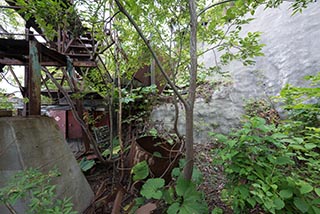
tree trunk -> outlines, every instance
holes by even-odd
[[[193,128],[193,114],[195,98],[196,87],[197,71],[197,23],[196,4],[195,0],[189,0],[190,25],[190,81],[188,97],[187,104],[185,107],[186,117],[186,146],[185,144],[186,150],[186,164],[184,168],[184,176],[186,180],[191,180],[192,176],[194,159],[193,144],[194,144],[193,133],[194,129]]]
[[[184,105],[186,113],[186,159],[187,163],[184,169],[184,176],[186,180],[191,180],[192,175],[194,158],[193,155],[193,113],[195,98],[196,87],[197,69],[197,23],[196,4],[195,0],[189,0],[190,20],[190,55],[191,59],[190,66],[190,84],[187,102],[178,91],[174,84],[164,70],[157,56],[146,38],[139,27],[119,1],[120,0],[115,0],[116,3],[120,11],[125,15],[141,37],[151,53],[155,61],[161,72],[177,96]]]

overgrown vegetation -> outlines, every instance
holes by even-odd
[[[258,117],[249,117],[241,129],[227,136],[219,134],[213,134],[219,143],[223,143],[223,149],[214,151],[217,158],[213,164],[222,165],[227,179],[227,183],[223,192],[222,196],[226,202],[232,206],[235,213],[239,213],[248,212],[253,209],[258,209],[263,210],[268,213],[313,213],[315,214],[320,212],[320,180],[318,174],[320,169],[319,154],[320,149],[319,138],[320,140],[319,120],[318,116],[320,111],[319,106],[319,73],[312,77],[308,77],[314,87],[303,88],[295,87],[288,85],[281,91],[281,97],[285,104],[284,108],[288,111],[288,118],[280,123],[278,127],[273,124],[267,124],[263,114],[257,114]]]
[[[61,0],[55,1],[50,1],[32,0],[26,1],[22,0],[18,0],[13,2],[18,6],[22,8],[19,11],[26,21],[28,21],[32,18],[34,18],[36,22],[47,37],[52,41],[58,37],[58,30],[63,29],[70,29],[74,37],[81,35],[83,31],[82,27],[77,19],[77,15],[74,6],[66,2]]]
[[[9,101],[9,99],[5,94],[0,91],[0,109],[5,110],[13,110],[14,108],[14,107],[13,103]]]
[[[43,174],[38,170],[29,168],[30,169],[19,172],[12,177],[5,187],[0,189],[0,203],[6,206],[10,213],[15,214],[20,213],[15,210],[15,205],[20,201],[27,201],[28,208],[26,212],[32,214],[42,214],[46,213],[51,214],[74,214],[78,212],[73,211],[73,205],[70,198],[66,198],[62,200],[57,199],[56,190],[56,186],[51,184],[50,183],[51,179],[60,175],[56,170],[51,171],[47,174]]]
[[[186,113],[186,161],[172,172],[173,182],[167,186],[163,178],[152,178],[145,181],[140,192],[140,197],[135,199],[135,209],[150,201],[158,200],[167,213],[208,213],[208,208],[204,203],[203,194],[197,191],[198,179],[193,180],[191,175],[197,172],[193,168],[193,110],[198,76],[197,71],[203,72],[202,79],[214,72],[219,72],[222,66],[233,60],[239,60],[245,65],[253,65],[255,57],[262,56],[262,46],[259,42],[260,32],[251,32],[243,36],[241,34],[242,26],[253,20],[245,15],[254,14],[257,7],[263,4],[267,8],[278,6],[283,1],[277,0],[254,1],[250,0],[224,1],[208,5],[206,0],[184,2],[167,0],[159,1],[111,1],[105,0],[90,2],[80,0],[75,3],[87,9],[83,13],[84,23],[93,34],[98,45],[97,50],[104,50],[95,54],[100,56],[106,69],[83,72],[83,91],[75,95],[74,99],[82,99],[87,91],[93,91],[103,95],[110,108],[110,116],[115,108],[117,114],[118,132],[110,138],[112,146],[101,155],[98,148],[94,151],[102,156],[100,161],[105,163],[103,156],[108,158],[107,164],[112,162],[114,157],[120,159],[119,169],[124,169],[123,161],[132,136],[123,143],[122,124],[128,125],[130,134],[135,124],[143,125],[153,106],[155,98],[147,99],[150,95],[155,96],[155,87],[144,88],[136,87],[133,78],[134,74],[144,66],[157,65],[156,73],[164,75],[168,84],[175,93],[174,101],[183,103]],[[263,103],[252,103],[248,119],[242,129],[228,136],[214,135],[224,145],[223,149],[214,151],[218,158],[215,163],[223,166],[228,180],[222,197],[239,214],[254,209],[272,213],[318,213],[320,189],[317,174],[319,170],[319,88],[299,88],[287,86],[281,93],[289,118],[280,124],[279,118],[268,117],[271,113],[277,116],[273,109]],[[62,1],[18,0],[17,5],[23,7],[20,11],[28,21],[33,16],[48,39],[54,40],[57,36],[57,29],[66,29],[73,25],[72,37],[82,34],[82,28],[72,23],[77,23],[75,7],[66,4]],[[52,199],[54,187],[41,186],[46,195],[41,195],[37,189],[38,185],[30,186],[22,191],[31,191],[34,197],[30,209],[49,213],[53,210],[65,213],[71,212],[69,201],[56,202],[62,206],[55,206]],[[197,57],[210,51],[216,56],[216,52],[220,52],[220,58],[215,60],[215,66],[208,69],[197,65]],[[133,168],[134,182],[146,179],[149,174],[147,162],[142,162]],[[3,189],[1,198],[9,208],[18,196],[11,192],[12,184]],[[47,182],[46,178],[32,170],[31,175],[22,175],[24,181],[37,182]],[[293,14],[300,11],[313,0],[297,0],[292,3]],[[96,163],[82,159],[81,166],[84,171],[88,170]],[[197,50],[197,40],[207,44],[206,50]],[[114,84],[105,81],[105,77],[109,70],[113,77]],[[308,78],[318,85],[320,75]],[[124,185],[123,172],[118,185]],[[38,203],[41,198],[45,205]],[[212,212],[220,212],[219,207]],[[21,197],[26,194],[18,192]]]

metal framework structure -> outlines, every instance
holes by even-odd
[[[13,39],[9,37],[17,34],[0,33],[8,38],[0,38],[0,73],[4,67],[8,65],[16,65],[25,66],[25,80],[24,84],[20,83],[14,72],[11,70],[15,80],[19,86],[23,97],[28,98],[28,101],[25,106],[23,115],[40,115],[41,111],[41,86],[44,85],[47,89],[46,93],[50,93],[50,91],[46,84],[50,77],[43,78],[40,71],[43,70],[47,73],[50,71],[45,66],[54,66],[63,70],[63,76],[60,82],[61,87],[65,81],[68,81],[70,88],[73,92],[77,92],[78,89],[75,78],[76,74],[81,75],[83,69],[87,68],[88,69],[97,67],[97,54],[95,54],[97,46],[95,41],[89,32],[77,37],[71,36],[69,31],[57,29],[58,35],[55,41],[50,41],[50,43],[44,44],[37,41],[36,36],[40,35],[48,41],[49,41],[43,34],[42,30],[36,23],[35,19],[32,16],[26,23],[26,27],[25,34],[18,34],[25,36],[25,39]],[[21,8],[14,3],[14,1],[6,1],[9,6],[0,6],[15,10],[23,17],[23,15],[20,11]],[[68,6],[73,2],[71,1],[65,0]],[[30,30],[31,28],[36,30],[36,34]],[[78,19],[79,24],[81,25],[80,19]],[[51,73],[53,77],[54,72]]]
[[[67,99],[73,115],[81,129],[82,141],[84,143],[85,151],[89,151],[90,147],[90,142],[94,141],[83,118],[84,108],[82,100],[71,100],[69,95],[80,91],[79,82],[85,72],[90,72],[91,67],[99,69],[98,62],[107,72],[109,81],[113,81],[101,59],[97,53],[98,46],[91,33],[85,32],[78,36],[70,35],[70,29],[55,29],[57,33],[57,37],[53,41],[46,38],[40,27],[38,26],[34,17],[30,17],[26,22],[25,30],[25,34],[11,34],[0,28],[0,73],[3,72],[3,67],[8,66],[9,70],[13,76],[15,81],[18,85],[23,97],[28,99],[22,112],[22,116],[41,115],[41,94],[46,95],[52,98],[57,97]],[[20,82],[11,66],[18,66],[16,65],[25,67],[24,80],[24,84]],[[13,9],[24,18],[24,14],[20,11],[21,7],[17,6],[13,0],[6,0],[8,5],[0,6],[0,8]],[[57,86],[58,90],[50,90],[47,84],[49,80]],[[59,68],[62,72],[62,77],[56,78],[54,76]],[[43,43],[38,41],[36,36],[41,36],[47,43]],[[64,0],[67,6],[71,6],[73,0]],[[78,26],[82,26],[80,19],[77,17],[75,21]],[[24,39],[13,39],[14,36],[24,36]],[[62,86],[67,83],[69,87],[67,92]],[[104,51],[111,47],[114,43],[111,43],[104,48]],[[55,66],[56,70],[51,70],[46,66]],[[43,85],[47,90],[40,91]],[[45,76],[40,73],[44,70]]]

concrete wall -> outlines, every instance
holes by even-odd
[[[65,142],[61,133],[55,122],[52,118],[44,117],[10,117],[6,118],[0,118],[0,188],[4,186],[8,179],[17,172],[31,167],[38,169],[45,173],[56,167],[61,175],[53,180],[53,184],[57,186],[57,195],[59,198],[72,197],[72,201],[74,205],[75,210],[81,212],[89,206],[93,197],[93,193],[76,160]],[[27,206],[21,201],[15,208],[21,213],[25,213],[24,209]],[[4,214],[8,213],[6,207],[0,206],[0,213]]]
[[[265,56],[256,58],[256,65],[247,67],[238,62],[233,62],[222,69],[225,71],[230,71],[231,77],[230,84],[222,86],[209,95],[211,99],[209,102],[201,98],[196,100],[195,109],[195,142],[204,142],[208,141],[207,136],[208,131],[214,131],[226,133],[238,125],[242,114],[244,101],[250,98],[260,97],[264,98],[278,94],[282,87],[287,83],[299,86],[305,85],[304,76],[317,73],[320,69],[320,2],[311,3],[301,14],[292,15],[289,2],[284,2],[281,6],[275,9],[269,9],[265,10],[262,6],[256,11],[255,20],[243,27],[243,33],[258,31],[262,32],[261,43],[267,44],[263,49]],[[152,116],[154,121],[162,121],[168,128],[172,127],[174,112],[174,107],[170,104],[166,104],[160,106],[153,111]],[[212,53],[208,53],[199,59],[208,67],[213,66],[214,60]],[[184,132],[184,113],[180,117],[179,129]],[[213,75],[212,79],[218,78]]]

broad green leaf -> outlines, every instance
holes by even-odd
[[[228,140],[227,143],[230,148],[235,147],[233,146],[237,144],[236,143],[239,141],[235,140]]]
[[[95,164],[95,161],[93,160],[87,160],[85,156],[80,162],[79,164],[81,169],[85,172],[92,168]]]
[[[249,191],[247,187],[243,185],[241,186],[239,186],[239,190],[241,194],[242,198],[246,198],[249,197]]]
[[[273,184],[269,186],[271,187],[271,188],[275,190],[279,187],[278,186],[274,184]]]
[[[303,140],[305,139],[297,137],[293,139],[297,142],[295,143],[301,144],[305,141]]]
[[[304,182],[300,188],[300,192],[301,194],[305,194],[310,192],[314,189],[313,188],[310,184]]]
[[[144,185],[142,187],[141,192],[140,190],[141,195],[148,199],[152,199],[151,198],[155,199],[159,199],[161,198],[163,194],[162,193],[161,188],[163,188],[165,184],[164,179],[160,178],[151,178],[153,179],[148,179]]]
[[[102,156],[107,157],[111,154],[111,150],[110,149],[106,149],[102,154]]]
[[[190,185],[187,190],[186,189],[183,199],[184,197],[184,203],[197,203],[202,201],[202,194],[198,191],[197,190],[195,185]]]
[[[274,135],[273,133],[271,137],[275,138],[276,139],[283,139],[289,137],[287,135],[280,133],[274,133]]]
[[[220,208],[219,207],[215,207],[212,211],[211,214],[223,214],[223,210]]]
[[[191,182],[183,178],[183,176],[179,176],[177,180],[176,191],[177,195],[179,196],[183,196],[189,187],[190,187],[191,183]]]
[[[318,196],[320,196],[320,188],[315,188],[315,191]]]
[[[271,200],[270,202],[270,198],[269,200],[264,202],[264,206],[269,210],[271,210],[273,208],[274,204]]]
[[[317,147],[317,145],[313,143],[308,143],[304,145],[305,148],[309,150],[313,150],[312,149]]]
[[[292,148],[294,150],[299,150],[306,151],[305,147],[304,147],[301,145],[289,145],[289,148]]]
[[[196,167],[194,167],[192,175],[192,179],[196,184],[200,184],[202,182],[203,176],[200,170]]]
[[[312,204],[315,205],[320,205],[320,198],[318,197],[316,197],[313,201],[312,199]]]
[[[160,152],[155,152],[154,151],[153,156],[161,158],[162,156]]]
[[[121,150],[121,149],[120,145],[116,145],[118,146],[114,146],[112,153],[114,155],[118,154]]]
[[[163,198],[167,204],[172,204],[174,202],[175,198],[174,194],[174,190],[171,186],[169,189],[163,191]]]
[[[274,201],[275,208],[276,210],[280,210],[284,208],[285,206],[285,204],[282,199],[278,198],[275,198]]]
[[[294,204],[302,213],[306,213],[307,212],[309,207],[307,203],[301,198],[297,197],[296,197],[294,199]]]
[[[167,214],[177,214],[180,209],[180,204],[178,202],[174,202],[176,203],[171,204],[168,209],[167,212]]]
[[[184,192],[179,194],[183,194],[183,202],[179,213],[199,213],[208,214],[207,205],[203,199],[201,193],[197,191],[196,186],[191,181]]]
[[[196,214],[207,214],[208,212],[207,207],[205,203],[201,203],[196,201],[184,201],[180,209],[179,214],[191,214],[189,213]]]
[[[144,204],[145,204],[146,199],[143,197],[139,197],[137,198],[134,199],[134,204],[131,208],[131,204],[128,204],[128,205],[124,207],[124,211],[126,211],[131,210],[127,213],[132,214],[134,214],[139,207]]]
[[[251,198],[247,198],[246,200],[252,207],[253,208],[254,208],[256,204],[256,200],[255,199],[250,197]]]
[[[133,175],[133,181],[141,180],[146,178],[149,174],[149,169],[148,165],[146,161],[143,161],[138,163],[132,168],[131,172]]]
[[[315,214],[316,214],[320,213],[320,208],[316,207],[317,206],[312,206],[312,208]]]
[[[284,199],[288,199],[292,197],[293,195],[293,194],[292,190],[288,189],[284,189],[286,190],[281,190],[279,194],[280,194],[280,196]]]
[[[180,169],[178,168],[174,168],[171,173],[172,177],[178,177],[181,173]]]
[[[282,157],[278,157],[276,161],[277,164],[280,165],[284,165],[289,164],[294,162],[289,158],[291,157],[283,156]]]
[[[188,214],[192,213],[195,214],[199,214],[197,207],[187,206],[184,204],[186,203],[182,204],[181,208],[180,209],[179,214]]]
[[[213,136],[220,142],[227,142],[228,140],[228,139],[225,135],[221,134],[217,134]]]

